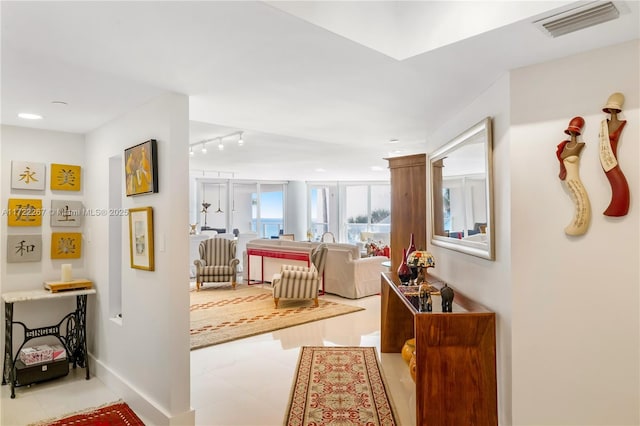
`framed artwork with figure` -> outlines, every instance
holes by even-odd
[[[157,150],[157,143],[155,139],[150,140],[126,149],[124,157],[125,165],[126,196],[133,196],[158,192]]]
[[[153,207],[129,208],[129,227],[130,249],[130,264],[131,268],[152,271],[154,270],[154,246],[153,223]]]

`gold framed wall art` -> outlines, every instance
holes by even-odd
[[[152,271],[154,270],[154,244],[153,221],[153,207],[129,208],[129,228],[130,250],[130,260],[131,268]]]

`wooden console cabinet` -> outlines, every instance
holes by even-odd
[[[450,313],[442,313],[440,306],[434,303],[433,312],[427,313],[418,312],[394,282],[391,273],[383,273],[381,287],[381,352],[386,353],[400,353],[405,340],[416,337],[416,424],[420,426],[459,426],[463,425],[494,426],[498,424],[497,409],[495,314],[456,292],[454,303],[457,309]]]

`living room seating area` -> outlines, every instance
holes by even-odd
[[[356,299],[380,293],[380,273],[386,271],[386,267],[381,264],[388,259],[384,256],[362,257],[358,245],[341,243],[321,243],[327,246],[327,258],[323,276],[322,289],[328,293],[351,299]],[[241,254],[244,262],[243,275],[243,280],[259,281],[270,281],[274,274],[278,274],[283,264],[306,267],[310,266],[310,257],[312,250],[318,246],[321,242],[290,241],[275,239],[256,239],[246,243],[247,252]],[[259,253],[248,255],[246,253]]]

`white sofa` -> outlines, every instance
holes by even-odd
[[[388,269],[381,265],[387,258],[383,256],[360,258],[360,250],[357,245],[337,243],[326,243],[328,248],[327,259],[324,274],[324,288],[325,292],[352,299],[364,297],[380,293],[380,274]],[[299,265],[307,265],[307,260],[292,260],[280,258],[252,256],[244,262],[250,261],[250,276],[251,280],[260,280],[271,281],[272,276],[280,271],[280,266],[284,264]],[[266,250],[271,250],[275,253],[299,253],[308,254],[319,242],[300,242],[271,239],[258,239],[247,242],[247,249],[252,248]],[[244,279],[249,278],[245,267],[244,269]],[[264,276],[261,274],[264,266]]]
[[[324,280],[324,288],[327,293],[335,294],[350,299],[356,299],[380,293],[381,285],[381,273],[388,269],[381,264],[389,258],[383,256],[365,257],[361,259],[359,249],[356,245],[354,250],[350,249],[346,250],[340,247],[329,248],[326,262]]]

